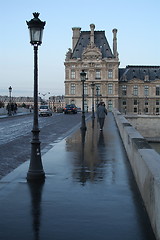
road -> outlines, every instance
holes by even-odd
[[[0,179],[7,174],[24,162],[30,158],[31,144],[30,144],[32,136],[31,132],[33,124],[33,115],[22,115],[24,116],[19,116],[0,119]],[[75,114],[71,114],[55,113],[50,117],[40,117],[39,120],[40,135],[41,147],[41,151],[42,155],[50,149],[54,145],[56,141],[58,141],[63,138],[75,127],[81,122],[81,113]]]

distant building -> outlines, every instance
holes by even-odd
[[[160,66],[127,66],[127,67],[123,69],[124,68],[119,69],[119,109],[122,113],[149,114],[159,114],[160,112]]]
[[[49,97],[49,102],[48,100],[50,108],[55,111],[59,108],[64,108],[65,106],[64,95],[61,95],[57,96],[53,96]]]
[[[82,107],[82,86],[80,76],[80,72],[84,69],[86,73],[86,81],[84,86],[85,100],[85,108],[91,111],[92,103],[92,93],[91,84],[95,83],[94,92],[94,103],[96,107],[98,101],[104,101],[108,109],[117,108],[121,112],[125,113],[144,114],[160,114],[160,66],[126,66],[126,68],[119,68],[119,58],[117,50],[117,29],[113,29],[113,49],[111,50],[104,31],[95,31],[95,25],[90,23],[90,31],[81,31],[81,28],[77,27],[72,28],[73,32],[72,41],[72,49],[68,50],[64,64],[65,66],[65,103],[75,103],[78,107]]]

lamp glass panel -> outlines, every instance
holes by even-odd
[[[36,43],[40,42],[41,44],[42,40],[42,31],[43,33],[42,29],[36,28],[32,29],[34,28],[30,29],[30,36],[31,42],[35,43],[36,41]]]

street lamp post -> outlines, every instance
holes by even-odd
[[[97,85],[96,89],[97,101],[97,108],[98,106],[98,99],[99,87]]]
[[[8,108],[9,106],[8,111],[10,117],[11,115],[11,97],[12,87],[10,85],[9,90],[9,103]]]
[[[94,109],[94,91],[95,83],[93,82],[91,83],[92,93],[92,118],[94,119],[95,118]]]
[[[42,41],[42,37],[43,31],[45,24],[45,22],[43,22],[37,17],[39,17],[39,13],[33,13],[34,18],[29,21],[30,22],[26,21],[30,32],[30,42],[32,46],[33,44],[34,50],[34,116],[32,133],[31,150],[31,156],[29,169],[27,175],[27,180],[30,181],[44,181],[45,177],[45,175],[42,164],[41,155],[40,145],[39,136],[39,132],[40,132],[38,124],[38,45],[41,45]]]
[[[81,130],[86,131],[87,127],[86,129],[85,117],[84,104],[84,83],[86,79],[86,74],[83,69],[82,72],[80,74],[82,85],[82,117]]]

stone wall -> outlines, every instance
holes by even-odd
[[[114,112],[115,119],[120,132],[121,137],[125,147],[134,175],[142,197],[154,232],[157,240],[160,240],[160,182],[160,155],[154,150],[151,147],[146,140],[129,122],[128,120],[117,111]]]
[[[129,116],[128,116],[127,115],[125,116],[134,128],[140,132],[143,137],[150,139],[157,139],[157,141],[160,141],[160,116],[148,115]]]

